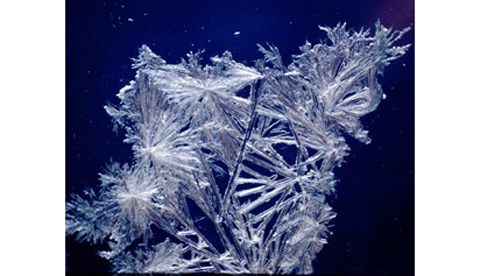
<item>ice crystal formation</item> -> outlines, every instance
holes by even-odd
[[[301,54],[292,56],[292,63],[285,67],[278,49],[274,46],[258,47],[265,57],[251,66],[234,61],[230,52],[211,58],[211,65],[201,64],[201,52],[188,54],[179,64],[169,64],[145,46],[141,47],[139,57],[134,60],[133,68],[137,70],[135,79],[118,93],[120,105],[104,107],[117,126],[126,130],[125,142],[133,145],[134,159],[131,164],[121,165],[113,162],[100,177],[101,185],[96,193],[92,188],[85,193],[86,197],[76,196],[66,204],[66,233],[77,235],[78,240],[106,244],[110,249],[98,253],[112,262],[114,271],[140,273],[160,272],[169,273],[312,273],[312,261],[325,244],[330,233],[329,223],[335,216],[326,199],[336,189],[333,169],[341,163],[349,149],[343,136],[350,135],[367,144],[369,139],[359,120],[364,115],[376,109],[383,96],[377,77],[389,63],[403,55],[409,46],[392,46],[408,30],[394,31],[377,23],[373,35],[367,30],[353,31],[340,24],[333,28],[320,27],[329,37],[315,45],[308,43],[300,47]]]

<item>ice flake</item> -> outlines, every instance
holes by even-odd
[[[392,46],[408,30],[394,31],[377,23],[373,36],[367,30],[349,31],[343,23],[333,27],[320,27],[327,35],[330,42],[322,41],[314,46],[307,41],[290,65],[285,66],[278,48],[272,45],[258,47],[264,58],[257,61],[255,67],[236,62],[229,51],[220,56],[211,57],[211,64],[202,64],[202,51],[187,53],[187,59],[171,65],[144,45],[132,67],[137,70],[136,78],[118,92],[119,105],[104,107],[115,123],[126,131],[125,142],[131,143],[134,156],[131,165],[112,164],[100,175],[101,187],[99,194],[90,189],[86,193],[86,199],[76,195],[66,206],[66,234],[77,234],[78,239],[98,243],[106,241],[110,249],[99,253],[111,261],[117,273],[311,273],[313,260],[327,242],[329,222],[336,216],[327,202],[327,196],[335,191],[334,167],[340,166],[349,149],[344,136],[350,135],[366,143],[370,141],[360,122],[361,117],[375,110],[385,96],[376,77],[390,62],[402,56],[410,46]],[[167,238],[157,244],[152,244],[152,227],[159,227],[176,241]]]

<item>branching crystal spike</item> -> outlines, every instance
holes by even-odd
[[[106,110],[118,126],[126,131],[125,142],[133,144],[134,159],[131,165],[112,164],[101,176],[101,189],[86,192],[87,199],[76,196],[66,204],[66,234],[77,234],[78,239],[107,244],[110,250],[99,252],[101,256],[112,261],[114,271],[142,273],[158,272],[179,273],[311,273],[313,259],[326,243],[329,233],[328,224],[335,215],[325,198],[334,191],[335,185],[333,169],[341,163],[349,149],[343,136],[348,134],[365,143],[371,142],[358,119],[376,108],[383,96],[377,77],[385,66],[405,53],[409,46],[392,46],[408,30],[394,31],[377,23],[374,35],[362,30],[358,32],[345,29],[345,24],[333,28],[321,27],[329,39],[314,45],[306,43],[290,65],[284,66],[278,49],[273,46],[259,47],[265,57],[252,67],[234,61],[230,52],[211,58],[211,65],[201,65],[201,52],[188,54],[188,59],[176,64],[169,64],[143,45],[138,58],[134,60],[133,68],[137,70],[136,79],[119,92],[120,106],[105,106]],[[152,244],[155,229],[161,229],[168,238],[157,244]]]

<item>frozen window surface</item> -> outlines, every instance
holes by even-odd
[[[328,40],[314,45],[307,42],[289,65],[283,64],[279,50],[273,46],[258,46],[264,57],[251,67],[235,61],[229,51],[220,56],[211,57],[209,66],[201,63],[201,52],[191,53],[178,64],[169,64],[144,45],[132,67],[137,70],[136,78],[118,93],[119,105],[104,107],[116,124],[126,131],[125,143],[131,143],[134,157],[130,165],[111,164],[101,175],[100,189],[85,191],[85,197],[75,196],[66,205],[66,233],[77,235],[78,240],[107,244],[110,249],[100,252],[101,256],[111,261],[115,271],[141,273],[159,272],[174,273],[312,273],[311,262],[326,243],[330,233],[329,222],[336,216],[327,202],[329,194],[335,192],[334,168],[340,165],[349,150],[343,136],[350,135],[367,144],[371,141],[359,121],[362,116],[375,110],[384,96],[376,77],[389,63],[403,55],[409,46],[392,46],[408,30],[394,31],[377,23],[374,32],[346,30],[345,25],[319,28],[327,33]],[[158,228],[168,237],[159,243],[153,243]]]

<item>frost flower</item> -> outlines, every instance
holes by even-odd
[[[280,51],[274,46],[258,47],[264,58],[256,62],[254,67],[234,61],[230,51],[211,58],[211,65],[201,65],[201,52],[189,53],[179,64],[170,64],[143,45],[133,67],[137,72],[135,79],[118,93],[120,105],[104,107],[115,123],[126,132],[125,142],[132,144],[133,162],[122,167],[114,162],[100,178],[102,183],[99,192],[90,190],[86,193],[87,199],[77,196],[67,203],[66,234],[76,233],[78,240],[109,244],[110,250],[100,252],[101,256],[111,260],[115,272],[144,273],[286,273],[311,273],[313,260],[326,243],[330,234],[329,223],[336,216],[329,204],[329,195],[335,192],[334,168],[340,165],[350,150],[344,137],[348,135],[368,144],[370,140],[360,121],[361,117],[375,110],[384,96],[377,78],[387,65],[404,54],[409,47],[392,45],[408,30],[394,31],[378,23],[372,36],[368,30],[352,31],[339,24],[335,28],[321,27],[329,39],[314,45],[307,42],[289,65],[284,65]]]

